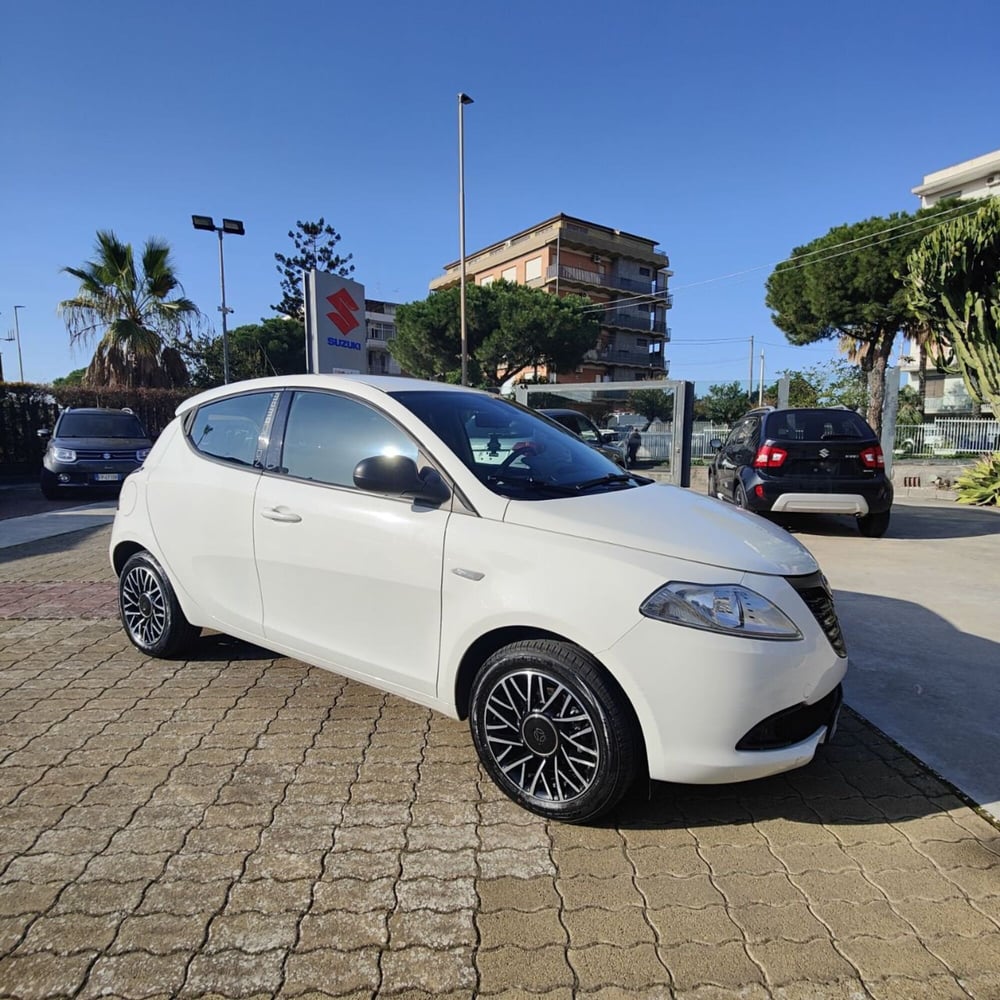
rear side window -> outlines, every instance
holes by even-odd
[[[278,393],[265,392],[245,394],[208,403],[197,410],[188,432],[189,439],[194,448],[205,455],[242,466],[260,466],[262,457],[261,437],[269,411],[278,398]]]

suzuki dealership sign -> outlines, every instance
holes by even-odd
[[[367,371],[365,308],[364,286],[352,280],[322,271],[312,270],[305,275],[304,284],[307,370],[314,373],[359,373]]]

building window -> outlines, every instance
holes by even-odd
[[[525,280],[528,281],[540,279],[542,274],[542,264],[541,257],[536,257],[526,261],[525,266]]]
[[[516,265],[512,267],[506,268],[501,272],[501,279],[515,284],[517,280],[517,270]]]
[[[480,279],[479,285],[484,286],[488,286],[492,284],[495,280],[495,276],[489,275]]]
[[[651,272],[650,268],[644,267],[639,267],[638,272],[640,276],[647,277],[651,277]]]

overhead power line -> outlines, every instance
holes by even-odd
[[[931,217],[912,218],[902,223],[846,241],[771,263],[758,265],[733,272],[642,295],[621,298],[604,303],[595,303],[583,312],[601,312],[622,306],[664,297],[679,291],[740,277],[765,269],[774,269],[783,264],[791,265],[784,270],[798,269],[816,263],[821,263],[872,246],[890,242],[935,228],[943,222],[963,218],[976,212],[981,206],[976,203],[959,205]]]

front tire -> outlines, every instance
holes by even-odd
[[[190,624],[184,616],[171,585],[159,564],[148,552],[142,551],[131,556],[125,564],[119,578],[119,606],[121,621],[130,640],[141,652],[160,658],[171,658],[186,649],[200,634],[200,629]]]
[[[888,528],[890,520],[890,512],[889,510],[877,513],[872,513],[858,518],[857,521],[860,534],[865,537],[878,538],[882,537],[886,532]]]
[[[585,652],[567,643],[545,640],[528,640],[510,644],[491,656],[477,675],[471,695],[470,724],[473,741],[482,764],[499,788],[521,807],[547,818],[576,823],[592,821],[612,809],[630,787],[641,755],[638,729],[631,707],[604,669]]]
[[[62,492],[57,483],[56,476],[47,470],[43,470],[40,480],[40,490],[44,497],[49,500],[56,500],[61,498]]]

